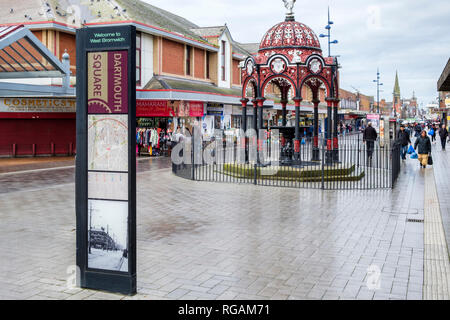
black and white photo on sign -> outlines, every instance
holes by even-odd
[[[88,200],[88,268],[128,272],[128,228],[128,202],[124,201],[94,200]]]

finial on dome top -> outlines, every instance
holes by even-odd
[[[296,1],[297,0],[282,0],[284,3],[284,5],[288,11],[286,14],[286,18],[285,21],[295,21],[293,10],[292,10]]]

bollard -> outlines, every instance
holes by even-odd
[[[16,157],[16,153],[17,149],[16,151],[17,147],[16,144],[13,144],[12,147],[12,157]]]
[[[36,144],[32,144],[32,156],[35,157],[36,155]]]

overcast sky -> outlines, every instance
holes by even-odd
[[[332,40],[337,39],[340,43],[332,46],[331,55],[340,55],[341,73],[341,88],[354,91],[353,87],[359,89],[364,94],[376,96],[376,84],[372,82],[376,77],[377,67],[380,68],[382,86],[380,96],[391,102],[396,70],[398,70],[402,98],[410,98],[414,90],[420,102],[426,104],[437,98],[436,83],[450,55],[450,0],[334,0],[297,0],[294,9],[296,20],[304,23],[311,27],[318,35],[326,32],[324,28],[327,22],[327,7],[330,6],[331,18],[334,23],[332,31]],[[234,40],[241,42],[259,42],[268,29],[284,19],[286,10],[281,0],[143,0],[151,4],[179,15],[202,27],[227,24]],[[321,38],[323,54],[328,55],[327,38]]]

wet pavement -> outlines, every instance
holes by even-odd
[[[41,162],[37,161],[24,164],[4,166],[4,172],[0,174],[0,194],[12,192],[38,190],[42,188],[63,186],[67,184],[73,184],[75,180],[75,172],[74,159],[70,160]],[[137,164],[137,173],[148,171],[166,169],[171,167],[170,159],[166,158],[153,158],[143,157],[138,159]],[[42,168],[43,165],[54,165],[50,168]],[[12,167],[13,171],[8,172]],[[18,167],[21,171],[16,171]],[[0,160],[0,169],[2,164]]]
[[[75,161],[75,157],[29,157],[25,158],[0,158],[0,173],[15,172],[23,171],[44,169],[49,168],[64,167],[68,167],[73,166]]]
[[[424,282],[424,205],[425,171],[420,169],[416,160],[407,160],[402,166],[401,173],[394,190],[362,191],[325,191],[216,183],[195,182],[176,177],[171,172],[169,158],[150,158],[138,160],[137,190],[138,294],[132,297],[79,289],[69,289],[67,285],[71,269],[75,263],[75,235],[74,168],[43,170],[33,172],[0,174],[0,257],[0,298],[7,299],[304,299],[422,299]],[[437,186],[448,186],[449,172],[443,169],[450,150],[446,154],[435,155],[436,167],[425,169],[434,171]],[[438,189],[442,211],[448,210],[447,202],[440,198],[449,196]]]

